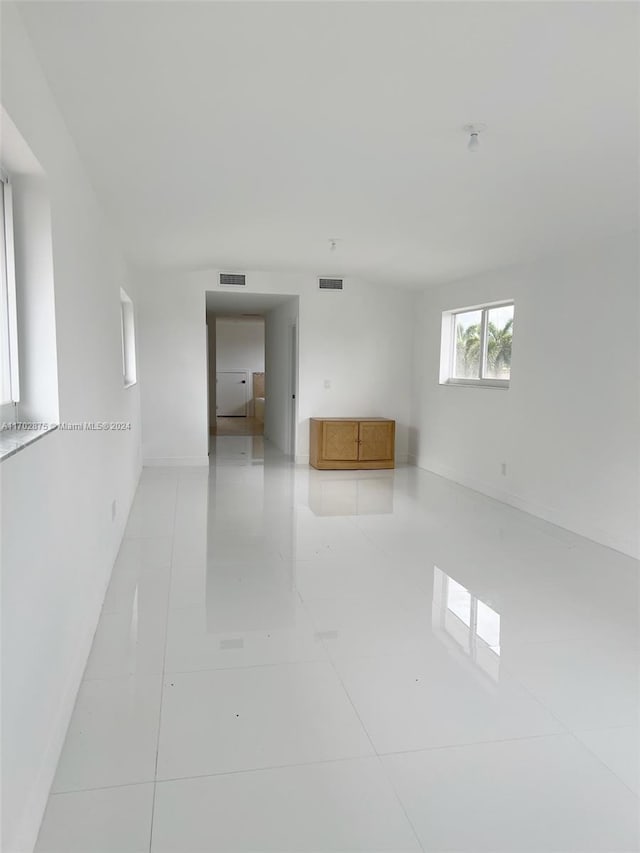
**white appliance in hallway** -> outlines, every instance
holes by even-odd
[[[223,371],[216,373],[216,415],[221,416],[236,416],[247,417],[247,399],[248,373],[244,371]]]

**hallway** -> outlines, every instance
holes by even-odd
[[[143,853],[390,851],[630,851],[638,849],[638,684],[636,668],[638,577],[633,560],[420,469],[402,466],[394,471],[324,472],[294,465],[259,437],[212,437],[211,468],[144,468],[107,596],[39,838],[37,853]]]
[[[263,435],[264,429],[264,422],[254,417],[221,417],[216,417],[215,430],[214,434],[218,436],[248,436]]]

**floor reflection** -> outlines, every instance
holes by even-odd
[[[402,806],[420,832],[424,850],[592,853],[638,850],[638,563],[419,469],[403,466],[388,472],[325,472],[294,464],[260,436],[217,438],[209,468],[144,469],[132,508],[61,757],[38,851],[95,850],[106,827],[128,827],[132,814],[149,833],[153,790],[164,799],[154,811],[154,850],[206,851],[303,849],[311,838],[317,850],[414,849],[375,827],[364,837],[382,796],[390,809]],[[247,814],[267,816],[255,834],[234,844]],[[149,834],[109,845],[109,850],[149,849]],[[168,819],[176,821],[173,844],[158,842]],[[146,813],[132,795],[137,789],[150,791]],[[347,837],[335,821],[349,821],[358,832]],[[89,843],[70,836],[84,826]],[[110,799],[124,792],[116,811]]]
[[[264,563],[256,569],[235,564],[209,566],[207,570],[206,595],[206,625],[208,633],[224,633],[263,632],[272,629],[281,630],[295,626],[297,601],[292,590],[287,588],[281,567]]]
[[[322,472],[324,476],[311,475],[309,481],[308,501],[310,509],[316,516],[348,516],[386,514],[393,513],[393,479],[389,476],[376,476],[366,475],[346,477],[333,474],[333,472]]]
[[[452,650],[461,652],[470,659],[485,673],[497,682],[500,672],[500,614],[436,566],[434,566],[433,600],[432,621],[434,633],[442,639]]]
[[[294,551],[294,532],[295,514],[291,512],[295,468],[282,465],[282,456],[270,445],[265,455],[265,442],[262,435],[217,439],[208,483],[209,509],[199,532],[206,540],[206,555],[201,574],[204,610],[202,631],[211,637],[211,643],[223,652],[251,648],[261,661],[270,659],[269,647],[276,645],[277,636],[296,631],[300,616],[300,603],[293,584],[291,555]],[[270,459],[276,460],[276,464],[269,464]]]

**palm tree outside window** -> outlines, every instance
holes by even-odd
[[[456,384],[481,384],[507,386],[510,380],[514,316],[514,303],[503,303],[455,312],[445,312],[450,318],[452,329],[451,361],[450,368],[446,373],[445,382]]]

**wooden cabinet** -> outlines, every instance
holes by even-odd
[[[395,421],[381,418],[311,418],[310,423],[310,464],[317,469],[377,469],[394,467]]]

